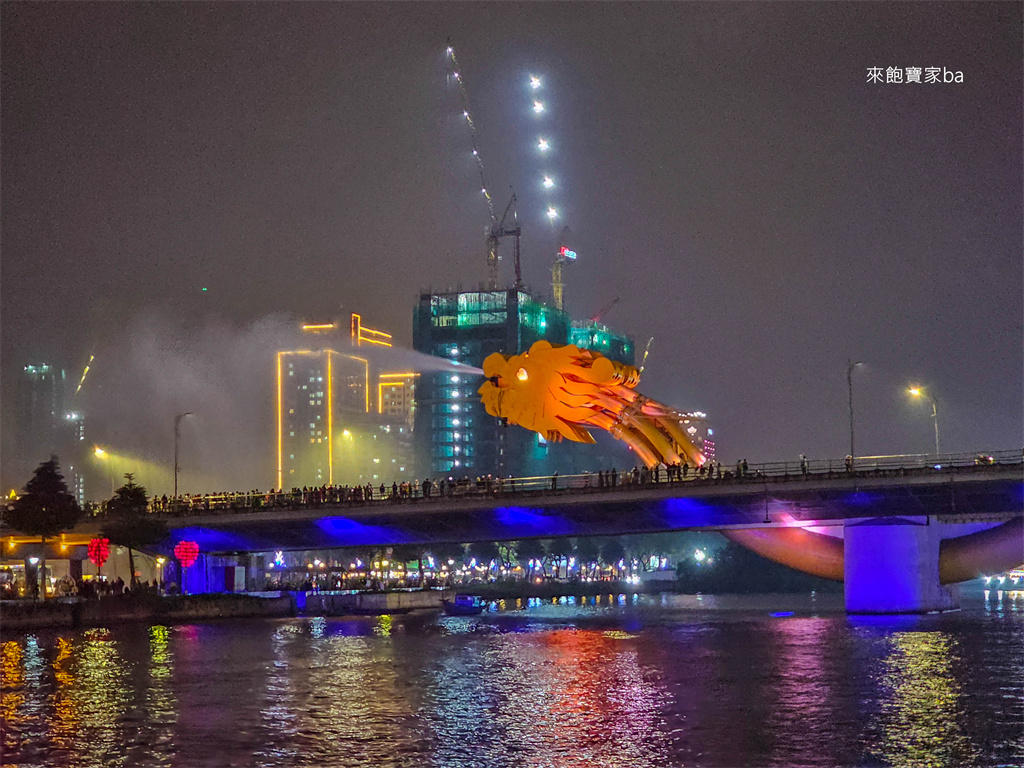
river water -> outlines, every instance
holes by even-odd
[[[306,618],[43,632],[7,637],[2,645],[3,764],[24,766],[580,766],[988,766],[1024,764],[1024,591],[964,594],[962,612],[911,618],[849,618],[843,613],[840,596],[612,596],[500,604],[482,617],[456,618],[434,614],[353,618]]]

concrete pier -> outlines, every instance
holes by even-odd
[[[940,583],[939,566],[940,526],[934,525],[928,517],[899,517],[895,518],[878,518],[848,523],[844,530],[844,580],[847,612],[862,614],[892,614],[923,613],[950,610],[958,607],[955,592]]]

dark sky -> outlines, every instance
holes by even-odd
[[[579,261],[566,272],[568,309],[585,317],[619,296],[606,321],[653,345],[641,390],[668,403],[709,413],[726,461],[846,455],[848,448],[846,360],[864,360],[854,375],[859,454],[922,452],[932,447],[930,411],[903,393],[908,380],[923,382],[937,398],[944,451],[1022,446],[1022,7],[1021,3],[443,3],[3,3],[2,7],[2,346],[5,448],[9,446],[14,373],[28,361],[55,361],[77,371],[92,352],[111,389],[132,360],[124,352],[135,328],[167,331],[155,348],[212,349],[209,328],[228,346],[272,315],[314,319],[355,311],[409,345],[412,308],[421,287],[475,286],[486,277],[482,231],[487,219],[457,91],[446,77],[445,39],[455,44],[472,103],[490,188],[501,206],[511,184],[519,192],[525,280],[546,291],[558,232],[567,223]],[[867,68],[916,66],[962,71],[963,83],[868,84]],[[558,173],[559,226],[547,222],[534,141],[543,132],[555,145],[548,165]],[[528,74],[544,77],[544,122],[529,110]],[[269,423],[272,405],[255,402],[249,419]],[[253,362],[252,377],[270,378],[270,356]],[[158,354],[146,362],[173,389]],[[112,426],[94,421],[91,434],[112,434]],[[121,389],[116,402],[141,399]]]

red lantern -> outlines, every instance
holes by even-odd
[[[190,567],[196,560],[199,554],[199,547],[197,543],[193,541],[180,541],[174,548],[174,554],[184,568]]]
[[[109,540],[106,538],[91,539],[88,545],[88,555],[90,560],[99,568],[109,559]]]

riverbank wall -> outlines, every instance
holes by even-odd
[[[0,602],[0,635],[44,628],[70,628],[114,625],[125,622],[154,622],[181,623],[230,618],[286,617],[296,615],[296,601],[293,595],[285,592],[258,596],[232,594],[175,595],[170,596],[144,595],[109,596],[99,600],[85,600],[74,598],[60,598],[43,601],[17,600]]]

